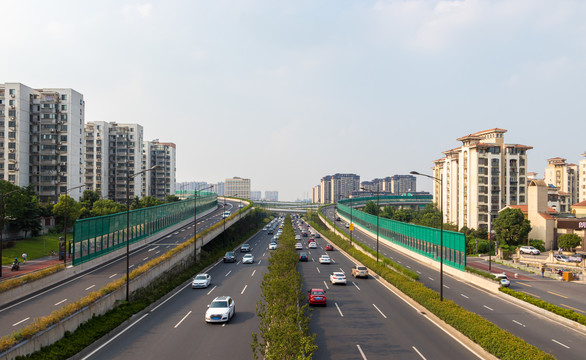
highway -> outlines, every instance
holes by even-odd
[[[0,309],[0,336],[7,335],[32,323],[35,318],[45,316],[68,303],[76,301],[91,292],[99,289],[106,284],[112,281],[126,276],[126,256],[119,258],[104,264],[92,270],[49,288],[45,289],[38,293],[9,304],[1,304]],[[130,259],[130,269],[135,268],[175,247],[193,237],[193,223],[172,233],[162,234],[161,238],[144,247],[131,252]],[[198,218],[197,230],[198,234],[216,223],[222,221],[221,215],[224,210],[224,204],[219,202],[216,210],[202,218]],[[238,206],[238,201],[227,202],[227,211]]]
[[[560,359],[582,359],[586,351],[585,334],[537,314],[523,307],[514,304],[501,297],[456,279],[444,273],[444,297],[449,299],[466,309],[482,316],[501,328],[506,330]],[[379,250],[383,255],[416,272],[420,275],[420,281],[429,288],[439,291],[439,275],[438,270],[421,264],[410,257],[393,250],[385,244],[386,240],[379,240]],[[362,242],[376,250],[376,240],[360,231],[354,231],[354,240]],[[331,220],[335,219],[332,207],[323,209]],[[344,227],[343,222],[337,222],[339,227]]]

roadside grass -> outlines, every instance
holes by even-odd
[[[49,234],[18,240],[4,240],[5,245],[10,242],[14,242],[14,247],[7,248],[3,249],[2,258],[2,265],[10,265],[16,256],[22,262],[22,254],[26,252],[28,260],[32,260],[47,256],[51,253],[51,249],[58,253],[59,237],[64,235],[62,233],[58,234]],[[68,238],[71,240],[71,234],[68,234]]]

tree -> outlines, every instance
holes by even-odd
[[[66,210],[67,212],[67,222],[66,227],[70,227],[79,217],[81,213],[81,205],[74,199],[68,195],[61,195],[58,203],[54,205],[53,209],[53,213],[59,220],[62,226],[65,219]]]
[[[407,209],[403,208],[403,209],[396,210],[392,218],[392,220],[394,220],[409,223],[415,218],[415,211],[411,209]]]
[[[174,195],[167,195],[165,199],[165,202],[168,203],[181,201],[181,200],[178,196]]]
[[[419,225],[436,228],[440,228],[441,226],[441,216],[439,212],[439,211],[435,213],[433,213],[429,212],[424,215],[419,222]]]
[[[154,197],[150,196],[145,196],[147,197],[143,197],[140,202],[142,208],[150,207],[160,205],[163,203],[158,199]]]
[[[24,231],[24,237],[26,238],[28,233],[32,233],[34,235],[38,234],[41,229],[40,219],[41,215],[41,211],[38,198],[35,193],[33,184],[23,188],[12,198],[16,201],[13,203],[12,214],[12,219],[9,221],[20,230]]]
[[[379,211],[379,209],[374,201],[371,200],[366,203],[364,210],[364,212],[373,215],[377,215]]]
[[[80,199],[80,203],[84,206],[90,210],[92,209],[94,203],[100,199],[100,194],[96,191],[89,190],[85,190],[82,195]]]
[[[581,237],[576,234],[564,234],[559,237],[558,242],[560,248],[570,250],[580,245],[582,241]]]
[[[529,220],[525,219],[523,214],[520,209],[506,208],[500,212],[498,217],[494,222],[496,237],[499,243],[513,247],[521,245],[528,241],[528,235],[531,230],[531,226]]]
[[[380,216],[385,218],[392,219],[393,213],[394,215],[394,210],[392,206],[390,205],[386,205],[388,206],[384,206]]]
[[[115,202],[111,200],[107,199],[101,199],[94,202],[91,212],[91,216],[95,217],[96,216],[100,216],[109,215],[126,211],[126,206]]]

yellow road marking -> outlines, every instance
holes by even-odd
[[[561,305],[571,309],[577,311],[584,313],[585,313],[585,311],[578,309],[575,308],[564,304],[561,304]]]
[[[568,298],[568,297],[561,295],[550,291],[546,291],[549,293],[560,297],[567,298]]]
[[[528,287],[532,287],[533,286],[522,282],[517,282],[517,284],[520,284]]]
[[[540,296],[527,292],[522,292],[525,293],[534,297],[539,298],[540,298]]]

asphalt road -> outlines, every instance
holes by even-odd
[[[30,324],[35,318],[48,315],[53,311],[71,302],[76,301],[91,292],[99,289],[106,284],[116,279],[126,276],[126,258],[122,257],[104,264],[82,275],[72,278],[62,283],[46,289],[39,293],[22,299],[10,304],[3,304],[0,308],[0,336],[7,335]],[[162,235],[160,239],[142,248],[131,252],[130,259],[130,269],[137,267],[175,247],[193,237],[193,224],[172,233]],[[198,233],[222,220],[221,215],[224,210],[224,203],[219,203],[219,208],[210,214],[198,219],[197,228]],[[227,203],[226,209],[238,208],[238,201]]]
[[[585,334],[535,313],[523,307],[514,304],[501,297],[454,278],[444,273],[444,297],[453,301],[469,311],[479,314],[499,327],[508,331],[560,359],[583,359],[586,349]],[[385,240],[379,240],[379,250],[383,255],[416,272],[420,275],[420,281],[428,287],[439,292],[439,275],[438,270],[419,263],[410,257],[393,250],[385,244]],[[368,245],[376,250],[376,240],[360,231],[354,231],[353,238]],[[333,219],[333,207],[324,209],[329,219]],[[339,226],[343,228],[343,222],[338,222]]]

